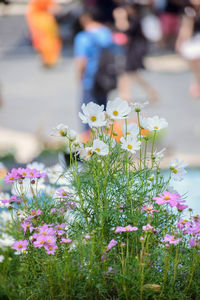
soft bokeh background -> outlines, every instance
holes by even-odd
[[[73,43],[72,36],[73,18],[69,17],[68,13],[81,7],[83,1],[60,1],[60,13],[68,16],[59,28],[64,41],[62,56],[54,68],[48,69],[43,67],[36,52],[32,48],[29,31],[25,17],[26,8],[28,1],[13,0],[6,7],[0,2],[0,79],[2,103],[0,110],[0,160],[8,166],[19,163],[26,163],[35,159],[44,161],[50,165],[57,161],[57,150],[60,146],[55,138],[50,137],[51,129],[59,123],[63,123],[80,132],[80,122],[78,118],[80,91],[80,87],[76,76],[73,55]],[[158,115],[167,119],[169,126],[168,130],[159,142],[158,151],[163,147],[167,148],[165,167],[174,156],[184,160],[191,166],[200,168],[200,99],[192,99],[188,91],[192,78],[187,62],[177,54],[171,46],[152,45],[151,50],[145,61],[146,69],[142,71],[142,75],[150,81],[158,90],[160,102],[155,105],[150,105],[144,110],[144,115]],[[187,183],[188,189],[196,190],[195,194],[196,204],[200,199],[199,185],[200,181],[199,169],[195,169]],[[133,100],[145,100],[147,95],[133,82]],[[110,95],[111,99],[118,94],[116,90]]]

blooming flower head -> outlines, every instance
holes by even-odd
[[[68,130],[69,128],[68,126],[61,123],[62,124],[57,125],[55,128],[54,127],[52,132],[51,135],[61,137],[66,137],[67,135]]]
[[[159,197],[155,197],[152,199],[157,201],[155,202],[159,205],[168,204],[172,207],[177,206],[183,202],[185,201],[180,199],[180,195],[177,193],[171,193],[167,191],[163,191],[163,194],[160,194]]]
[[[18,169],[13,168],[10,173],[9,171],[6,176],[4,178],[4,182],[8,183],[13,182],[18,179],[20,178],[20,176],[17,170]]]
[[[115,232],[116,233],[126,232],[137,231],[138,229],[138,227],[129,225],[128,225],[124,227],[120,226],[117,226]]]
[[[189,240],[189,244],[190,246],[200,248],[200,240],[199,240],[196,238],[192,238]]]
[[[39,209],[37,211],[34,209],[33,209],[31,214],[26,220],[26,221],[30,221],[30,219],[40,216],[43,212]]]
[[[154,116],[154,117],[151,118],[151,117],[141,119],[141,126],[144,128],[149,130],[150,131],[160,131],[160,130],[165,128],[169,126],[168,125],[167,121],[163,118],[159,118],[158,116]]]
[[[136,123],[131,123],[127,124],[127,128],[125,124],[124,124],[122,128],[123,134],[126,138],[126,136],[130,136],[137,137],[137,136],[139,133],[139,128]]]
[[[106,111],[109,117],[113,120],[117,120],[126,119],[130,113],[131,112],[131,108],[126,101],[121,100],[123,99],[117,98],[116,99],[112,101],[108,101]]]
[[[12,247],[12,249],[14,249],[20,251],[25,251],[27,248],[29,242],[26,240],[22,240],[18,241],[15,241]]]
[[[175,238],[175,235],[172,235],[166,234],[164,238],[163,242],[167,242],[169,244],[177,244],[183,239],[179,238]]]
[[[80,112],[79,111],[79,116],[83,123],[85,124],[89,123],[87,124],[91,127],[101,127],[106,125],[105,113],[104,110],[104,105],[99,106],[98,104],[91,102],[90,101],[87,105],[83,104],[81,108],[82,108],[83,114]]]
[[[163,148],[161,151],[157,152],[154,154],[155,160],[155,162],[160,162],[164,156],[164,151],[165,153],[166,148]]]
[[[108,155],[109,151],[109,146],[102,141],[98,139],[95,139],[93,142],[92,151],[96,153],[101,156],[105,156]]]
[[[60,243],[68,244],[72,242],[72,239],[67,239],[63,237],[62,236]]]
[[[20,224],[23,229],[24,229],[24,235],[28,229],[30,233],[34,230],[34,229],[33,225],[29,222],[25,221],[26,222],[20,223]]]
[[[149,224],[148,224],[144,226],[143,225],[142,230],[145,232],[156,232],[154,227]]]
[[[171,175],[172,179],[176,181],[180,181],[182,180],[184,176],[187,172],[184,168],[187,167],[187,164],[183,162],[185,161],[178,160],[177,158],[173,160],[170,164]]]
[[[137,141],[137,138],[133,136],[129,135],[131,136],[127,136],[127,138],[121,137],[120,141],[122,144],[121,143],[121,148],[127,151],[133,153],[131,154],[135,154],[138,149],[139,151],[141,143],[140,141]]]
[[[2,263],[4,259],[4,256],[2,255],[0,255],[0,263]]]
[[[73,195],[64,189],[62,188],[60,189],[58,189],[56,193],[56,194],[62,198],[67,199],[71,197]]]
[[[141,110],[142,109],[147,105],[150,103],[147,101],[144,102],[137,102],[131,103],[131,105],[135,111],[136,112],[140,112]]]
[[[86,147],[79,150],[79,152],[80,158],[86,161],[89,161],[91,157],[93,152],[92,151],[92,147]]]
[[[158,210],[155,210],[153,207],[153,205],[143,205],[141,209],[142,212],[146,212],[150,215],[151,215],[152,218],[153,216],[153,212],[158,212]]]

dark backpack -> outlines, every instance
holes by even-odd
[[[101,52],[99,60],[98,69],[95,75],[94,82],[94,94],[97,96],[103,97],[105,95],[106,97],[108,93],[112,90],[116,88],[117,84],[117,79],[116,62],[115,55],[112,51],[107,48],[103,48]]]

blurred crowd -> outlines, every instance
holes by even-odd
[[[187,60],[194,75],[194,80],[190,87],[190,93],[195,98],[200,98],[200,0],[90,0],[78,1],[78,5],[76,5],[66,12],[53,0],[31,0],[28,5],[26,16],[31,35],[32,45],[39,54],[45,67],[53,67],[60,57],[62,48],[66,41],[65,30],[62,30],[66,24],[71,26],[69,32],[74,43],[74,54],[77,73],[82,89],[81,104],[87,105],[91,101],[105,105],[110,91],[117,88],[119,96],[124,100],[131,101],[131,91],[133,83],[139,84],[146,94],[148,99],[153,103],[159,102],[159,96],[156,90],[141,74],[140,70],[144,68],[144,57],[151,51],[171,51],[175,51]]]

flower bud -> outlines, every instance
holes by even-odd
[[[75,131],[71,129],[69,130],[68,131],[67,135],[70,140],[74,141],[75,140],[77,135]]]

